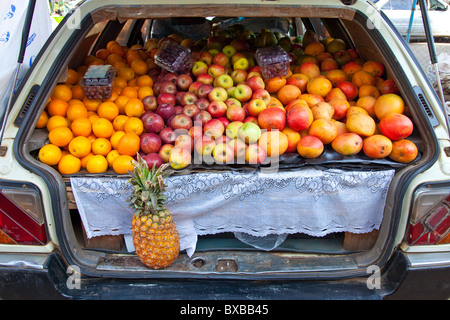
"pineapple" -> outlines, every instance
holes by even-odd
[[[180,249],[180,244],[179,235],[169,210],[165,206],[166,202],[164,176],[167,174],[163,172],[169,165],[168,163],[163,165],[156,170],[154,165],[151,171],[146,162],[137,154],[137,161],[133,161],[134,167],[134,172],[129,172],[131,177],[128,182],[132,185],[133,191],[127,200],[135,211],[132,220],[132,235],[136,253],[139,258],[145,265],[154,269],[160,269],[170,266],[178,256]]]

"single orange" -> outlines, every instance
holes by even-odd
[[[65,117],[66,116],[69,105],[67,101],[57,98],[53,98],[47,105],[46,107],[48,112],[50,116],[53,116],[57,115]]]
[[[135,75],[141,76],[142,75],[146,74],[148,71],[148,67],[145,61],[144,61],[140,59],[134,59],[131,63],[130,68],[134,71]]]
[[[149,75],[145,74],[146,75],[141,75],[137,80],[137,85],[141,87],[148,86],[148,87],[152,87],[153,85],[153,80]]]
[[[128,96],[120,95],[119,96],[115,101],[114,101],[118,107],[119,109],[119,114],[125,115],[125,106],[127,102],[128,102],[130,98]]]
[[[135,87],[126,85],[128,86],[123,88],[120,94],[120,95],[129,97],[130,99],[134,98],[138,98],[138,91]]]
[[[104,155],[94,155],[94,156],[89,158],[87,162],[86,168],[89,173],[102,173],[108,170],[108,163]]]
[[[125,134],[125,131],[116,131],[110,138],[110,142],[113,149],[117,149],[120,138]]]
[[[132,164],[133,159],[131,156],[127,155],[119,155],[114,159],[113,164],[113,170],[118,174],[128,174],[128,171],[133,171],[134,169],[133,162]]]
[[[84,104],[72,104],[71,106],[70,104],[67,110],[67,115],[66,115],[69,121],[73,121],[77,118],[83,117],[87,117],[87,113],[88,111]]]
[[[100,118],[97,113],[91,114],[90,115],[88,111],[88,118],[90,121],[92,125],[96,120]]]
[[[138,117],[133,116],[128,118],[125,122],[123,128],[126,133],[130,132],[140,135],[143,133],[144,128],[142,120]]]
[[[110,51],[108,49],[104,48],[97,50],[95,54],[96,58],[106,61],[109,55],[110,55]]]
[[[121,61],[125,61],[122,56],[116,53],[111,53],[108,57],[106,61],[108,64],[112,65],[116,62]]]
[[[116,76],[113,81],[113,87],[118,87],[123,88],[127,86],[127,80],[126,80],[123,78],[119,76]]]
[[[125,114],[129,117],[140,117],[144,112],[144,106],[142,100],[138,98],[132,98],[126,103],[125,108]]]
[[[283,87],[286,83],[286,78],[280,76],[276,76],[276,77],[269,79],[267,79],[263,82],[265,82],[265,89],[270,93],[275,93]]]
[[[113,134],[114,130],[112,123],[108,120],[104,118],[99,118],[94,122],[92,126],[92,130],[95,136],[99,138],[108,138]]]
[[[75,85],[73,84],[77,83],[79,76],[78,72],[73,69],[69,68],[68,69],[68,74],[66,79],[65,84],[71,85]]]
[[[112,45],[111,45],[109,49],[109,50],[111,54],[116,54],[122,57],[125,55],[125,50],[120,44],[116,43]]]
[[[97,138],[92,144],[92,152],[97,155],[101,155],[105,156],[110,152],[112,148],[111,143],[108,139],[104,138]]]
[[[38,128],[45,128],[49,119],[48,113],[44,110],[41,113],[39,118],[37,122],[35,127]]]
[[[135,78],[135,72],[132,68],[128,67],[126,67],[119,69],[117,72],[117,76],[118,76],[126,80],[127,81],[131,80],[131,79]]]
[[[65,154],[61,159],[58,164],[58,169],[61,174],[74,174],[80,171],[81,167],[81,160],[71,154]]]
[[[142,100],[143,99],[148,96],[150,96],[154,95],[154,92],[152,88],[148,86],[142,86],[144,87],[139,87],[138,92],[138,98]]]
[[[113,126],[115,131],[124,131],[124,126],[125,122],[130,118],[128,116],[121,114],[120,113],[113,121]]]
[[[288,84],[281,87],[278,91],[277,96],[280,101],[285,105],[286,105],[290,102],[296,99],[300,96],[301,92],[301,91],[297,86]]]
[[[305,47],[304,51],[305,55],[309,55],[316,56],[321,53],[325,51],[325,49],[324,45],[320,42],[312,42]]]
[[[58,146],[51,144],[47,144],[40,149],[39,152],[38,157],[39,155],[39,160],[44,163],[51,166],[58,164],[62,156],[62,152],[60,148]]]
[[[107,154],[106,159],[108,163],[108,164],[111,168],[113,165],[114,160],[119,156],[120,156],[120,154],[117,149],[116,151],[115,149],[113,150],[112,150]]]
[[[118,143],[117,149],[121,155],[135,156],[138,151],[139,153],[140,145],[140,140],[139,136],[134,133],[125,133],[120,139]]]
[[[88,138],[84,136],[77,136],[79,137],[74,137],[70,142],[68,148],[70,153],[75,156],[79,158],[81,158],[87,155],[91,152],[91,144]]]
[[[74,135],[77,136],[84,136],[86,137],[90,135],[92,131],[92,124],[88,117],[80,117],[75,119],[74,119],[72,123],[71,124],[71,129]]]
[[[56,115],[49,118],[46,125],[47,130],[50,131],[55,128],[58,127],[69,127],[69,121],[65,117],[57,115]]]
[[[81,168],[86,168],[87,164],[87,163],[91,157],[95,156],[94,155],[91,151],[89,154],[81,158],[80,157],[81,163]]]
[[[60,85],[56,85],[52,92],[52,96],[56,98],[68,101],[72,99],[72,92],[71,88],[67,85],[63,84],[58,84]]]
[[[101,104],[102,100],[100,99],[88,99],[86,96],[82,101],[89,112],[90,111],[96,111],[99,105]]]
[[[117,105],[113,102],[107,101],[108,102],[103,102],[98,106],[97,110],[97,114],[102,118],[108,119],[109,121],[113,121],[119,114],[119,109]]]
[[[50,131],[48,136],[50,143],[51,143],[59,147],[64,147],[68,145],[72,139],[73,138],[73,134],[71,130],[67,127],[56,127]]]

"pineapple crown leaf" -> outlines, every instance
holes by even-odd
[[[157,168],[154,164],[151,170],[148,166],[146,161],[138,154],[137,156],[137,160],[133,160],[134,170],[129,172],[130,178],[127,182],[133,186],[133,193],[127,199],[130,203],[130,207],[134,208],[137,214],[143,212],[150,213],[164,209],[164,206],[166,202],[166,195],[163,193],[165,189],[164,178],[168,173],[164,171],[171,163],[166,163]]]

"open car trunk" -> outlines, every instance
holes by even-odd
[[[227,28],[230,22],[246,23],[242,13],[255,20],[246,27],[257,33],[263,28],[276,28],[294,38],[311,29],[321,38],[333,37],[343,39],[349,48],[354,48],[364,60],[374,60],[383,63],[386,68],[385,78],[394,79],[416,127],[410,138],[419,147],[419,156],[412,164],[406,165],[386,159],[374,160],[360,154],[349,157],[337,155],[328,145],[320,158],[306,159],[296,154],[286,154],[280,158],[276,171],[266,171],[273,165],[250,165],[244,164],[222,165],[193,164],[182,170],[175,170],[167,181],[170,193],[168,206],[178,224],[183,247],[179,257],[171,267],[156,271],[145,267],[134,254],[129,235],[129,225],[120,225],[123,220],[112,220],[112,215],[127,212],[125,202],[122,209],[117,203],[126,198],[126,175],[118,175],[111,170],[103,174],[89,174],[83,169],[75,175],[60,175],[54,167],[38,166],[37,153],[47,140],[45,129],[24,128],[17,149],[23,163],[46,180],[55,196],[52,200],[60,248],[69,263],[79,266],[83,274],[122,277],[220,277],[245,279],[365,276],[369,265],[383,266],[396,246],[394,239],[405,232],[397,229],[403,196],[409,181],[434,159],[436,150],[432,124],[435,119],[419,87],[412,87],[396,57],[376,28],[371,28],[367,16],[350,8],[281,6],[273,7],[269,4],[258,6],[211,5],[199,7],[193,4],[184,6],[108,7],[101,8],[84,17],[67,42],[54,57],[53,65],[42,86],[36,88],[42,111],[54,85],[66,78],[68,67],[75,70],[82,65],[85,57],[106,46],[109,41],[116,40],[123,45],[143,44],[151,37],[161,38],[176,32],[195,35],[195,41],[209,35],[211,31],[200,28],[207,24]],[[87,225],[88,218],[102,208],[101,217],[93,218],[106,229],[100,231],[95,224]],[[220,11],[220,18],[205,20],[196,18],[212,17]],[[66,18],[66,26],[72,22],[73,15]],[[192,20],[202,23],[192,25]],[[173,19],[182,16],[189,19]]]

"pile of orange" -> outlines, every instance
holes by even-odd
[[[118,174],[126,174],[128,170],[132,170],[131,161],[140,148],[140,137],[144,129],[140,116],[144,113],[142,98],[148,95],[153,95],[153,80],[147,73],[149,69],[154,66],[154,62],[140,46],[124,47],[114,41],[110,41],[106,48],[98,50],[95,55],[89,55],[84,60],[84,65],[75,70],[69,68],[66,81],[55,86],[45,108],[36,124],[36,128],[43,128],[48,130],[49,143],[40,149],[38,156],[41,162],[56,167],[61,174],[74,174],[83,169],[90,173],[99,173],[104,172],[111,168]],[[106,99],[88,99],[85,95],[84,89],[79,83],[89,65],[111,64],[117,71],[112,86],[112,95]]]

